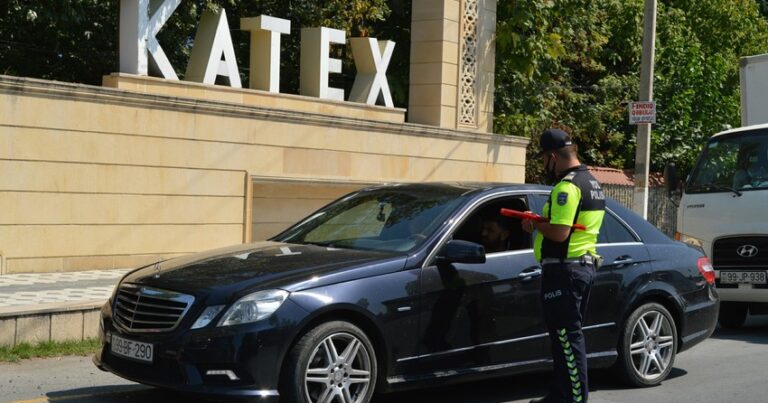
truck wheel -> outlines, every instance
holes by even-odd
[[[743,302],[720,302],[720,310],[718,320],[719,324],[726,329],[738,329],[743,325],[746,319],[748,311],[748,304]]]
[[[678,340],[675,322],[667,309],[658,303],[647,303],[637,308],[627,319],[624,325],[619,346],[619,358],[616,364],[626,381],[633,386],[644,387],[659,385],[669,374],[673,366],[676,354]]]
[[[286,357],[286,369],[283,374],[281,393],[290,402],[300,403],[345,402],[368,403],[373,396],[377,378],[377,361],[374,349],[369,339],[363,331],[349,322],[341,321],[330,321],[317,326],[304,335]]]

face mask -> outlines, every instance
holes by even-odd
[[[546,183],[552,185],[557,182],[556,161],[553,156],[550,156],[547,161],[547,165],[544,167],[544,171]]]

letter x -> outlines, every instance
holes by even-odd
[[[387,107],[394,107],[386,75],[386,71],[390,62],[395,46],[395,42],[389,41],[378,41],[374,38],[352,38],[350,42],[357,71],[357,75],[350,94],[350,101],[375,105],[380,92]]]

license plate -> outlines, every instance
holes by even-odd
[[[724,284],[734,284],[738,283],[751,284],[766,284],[768,281],[765,271],[720,271],[720,281]]]
[[[126,358],[146,363],[152,363],[154,350],[152,344],[134,341],[115,336],[114,333],[111,338],[111,352],[116,355]]]

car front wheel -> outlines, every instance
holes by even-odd
[[[350,323],[342,321],[332,321],[317,326],[304,335],[287,356],[286,367],[282,381],[282,392],[290,402],[303,403],[369,403],[374,392],[377,374],[377,364],[375,352],[369,339],[362,330]]]
[[[642,387],[658,385],[669,375],[673,366],[677,348],[677,333],[675,323],[669,311],[662,305],[655,303],[648,303],[639,307],[629,316],[624,325],[623,334],[619,349],[619,359],[617,363],[626,380],[632,385]]]

